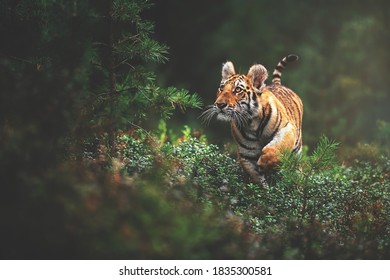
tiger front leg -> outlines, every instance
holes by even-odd
[[[239,160],[240,164],[243,169],[244,173],[244,177],[247,182],[249,182],[261,185],[265,187],[269,186],[268,185],[265,179],[265,178],[264,174],[260,173],[259,169],[257,165],[256,161],[249,160],[241,157],[239,155]]]
[[[273,170],[275,170],[276,167],[279,161],[279,157],[280,151],[276,148],[271,146],[267,146],[263,148],[262,153],[262,154],[257,162],[257,164],[261,173],[268,173]]]
[[[294,127],[290,124],[279,131],[275,136],[272,141],[268,144],[262,149],[262,153],[257,162],[260,172],[266,174],[271,172],[275,170],[278,164],[281,153],[285,151],[292,150],[294,146],[295,142],[296,135]]]

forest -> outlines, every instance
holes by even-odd
[[[45,0],[0,0],[0,175],[1,259],[390,259],[390,81],[386,76],[390,71],[390,2],[382,0],[365,1],[267,0],[186,1],[174,0],[77,0],[67,1]],[[236,158],[236,147],[228,124],[213,119],[206,125],[200,117],[205,107],[213,103],[220,83],[222,63],[232,60],[238,72],[245,74],[253,63],[262,63],[270,74],[280,59],[291,53],[299,55],[299,61],[283,72],[283,83],[296,92],[303,101],[303,151],[300,157],[287,153],[283,154],[276,174],[265,188],[247,181]]]

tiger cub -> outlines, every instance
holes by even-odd
[[[300,98],[290,89],[280,84],[282,73],[288,63],[298,60],[297,55],[288,55],[279,62],[273,72],[273,79],[270,85],[265,84],[268,74],[266,69],[263,65],[257,64],[251,67],[247,75],[236,74],[233,64],[229,61],[222,65],[222,79],[214,105],[208,106],[201,116],[207,123],[215,116],[220,120],[230,122],[232,134],[238,146],[238,159],[243,169],[252,182],[268,186],[264,175],[274,170],[278,162],[278,157],[282,151],[289,151],[300,153],[302,148],[302,124],[303,106]]]

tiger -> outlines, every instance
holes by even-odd
[[[207,124],[215,115],[217,120],[230,122],[231,132],[237,144],[237,160],[250,181],[264,186],[268,186],[266,175],[275,172],[280,161],[281,154],[286,151],[299,154],[302,150],[302,128],[303,106],[301,99],[295,92],[281,83],[282,71],[286,68],[287,64],[298,60],[298,55],[290,54],[279,61],[273,72],[271,85],[264,84],[268,77],[268,71],[262,64],[256,64],[250,67],[247,75],[236,74],[233,63],[228,61],[222,65],[222,78],[219,86],[214,104],[207,107],[200,116]]]

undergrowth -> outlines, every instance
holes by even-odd
[[[390,240],[390,160],[385,157],[378,157],[375,162],[357,160],[348,165],[339,164],[336,154],[339,144],[322,136],[317,146],[310,155],[305,153],[300,156],[288,153],[283,155],[278,173],[271,179],[269,188],[263,188],[255,184],[244,182],[242,171],[235,159],[215,146],[195,138],[188,134],[175,144],[170,142],[148,145],[146,139],[137,139],[127,136],[118,137],[119,142],[124,144],[119,152],[121,164],[120,171],[123,177],[142,176],[144,181],[153,176],[157,181],[160,189],[173,204],[186,202],[194,208],[215,212],[238,233],[250,236],[251,249],[247,248],[244,256],[252,258],[292,258],[296,259],[337,258],[389,258]]]
[[[297,156],[287,153],[283,155],[278,173],[271,179],[267,189],[245,181],[241,168],[232,156],[218,147],[207,143],[206,137],[196,138],[188,126],[175,141],[166,141],[167,137],[155,136],[140,129],[118,134],[115,140],[116,155],[112,157],[107,146],[110,142],[106,136],[96,137],[84,144],[84,159],[71,156],[59,166],[48,169],[43,175],[32,180],[13,183],[24,196],[19,200],[4,200],[1,218],[9,226],[4,230],[8,243],[1,252],[2,256],[9,258],[126,259],[388,259],[390,255],[390,162],[388,157],[381,155],[368,161],[361,158],[342,163],[336,157],[338,144],[322,136],[313,152]],[[24,206],[15,208],[15,204]]]

